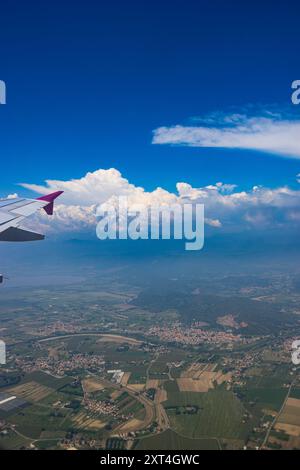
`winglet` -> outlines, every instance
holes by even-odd
[[[44,209],[48,215],[52,215],[53,213],[54,204],[54,200],[58,197],[64,192],[62,191],[58,191],[53,193],[37,198],[37,200],[45,201],[49,203],[44,207]]]

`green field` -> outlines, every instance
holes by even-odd
[[[49,450],[56,449],[56,447],[58,440],[57,441],[52,439],[46,440],[47,439],[35,442],[35,447],[39,450]]]
[[[192,439],[182,436],[171,430],[168,430],[160,434],[139,440],[137,444],[136,449],[141,450],[219,450],[219,445],[217,439]]]
[[[300,388],[293,388],[290,395],[290,398],[300,399]]]
[[[242,393],[244,398],[243,398],[246,402],[255,404],[256,407],[274,410],[275,411],[279,411],[287,394],[287,390],[282,388],[253,388],[249,389],[244,389]]]
[[[25,447],[29,445],[31,441],[24,438],[23,438],[12,431],[8,431],[10,432],[6,435],[1,435],[0,440],[0,450],[12,449],[15,450]]]
[[[39,404],[34,405],[26,408],[10,417],[10,422],[16,425],[19,432],[29,438],[38,439],[44,431],[58,431],[59,433],[58,437],[62,436],[61,432],[67,431],[67,429],[72,427],[72,422],[67,418],[71,411],[63,409],[56,413],[54,410],[47,406]]]
[[[164,383],[164,388],[167,392],[169,397],[170,396],[172,396],[168,394],[170,394],[178,392],[179,394],[179,388],[176,381],[174,379],[173,381],[169,380],[165,382]]]
[[[123,369],[127,371],[125,372],[131,372],[131,374],[128,382],[129,384],[140,383],[145,383],[147,379],[147,375],[146,371],[148,366],[147,364],[143,365],[136,365],[132,364],[128,365],[126,364]]]
[[[38,383],[42,385],[53,389],[54,390],[58,390],[65,386],[74,380],[70,377],[57,378],[45,373],[38,371],[31,373],[26,375],[26,376],[21,382],[21,383],[25,383],[33,381]]]
[[[162,361],[155,361],[155,362],[151,364],[151,366],[149,370],[149,378],[152,379],[160,379],[164,380],[168,379],[167,373],[168,371],[168,367],[166,363]]]
[[[60,379],[41,372],[35,372],[26,375],[21,383],[36,382],[50,388],[54,391],[38,402],[17,411],[9,417],[9,421],[16,426],[17,431],[30,439],[39,439],[45,431],[50,432],[52,438],[59,438],[63,437],[68,429],[72,427],[72,422],[69,417],[71,413],[71,409],[63,408],[56,410],[52,404],[59,400],[66,401],[70,401],[74,400],[74,394],[68,393],[68,387],[72,393],[73,389],[69,384],[73,379],[69,377]],[[6,446],[12,447],[8,441]]]
[[[168,399],[164,404],[169,416],[172,428],[180,434],[190,438],[196,438],[205,437],[231,439],[245,439],[248,431],[248,426],[242,423],[245,412],[245,408],[232,392],[221,390],[213,390],[206,393],[186,392],[171,392]],[[179,407],[192,407],[190,406],[198,407],[198,412],[195,414],[186,414],[180,413]],[[178,409],[176,413],[176,406]]]

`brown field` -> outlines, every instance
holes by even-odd
[[[198,377],[208,366],[207,364],[201,363],[192,363],[188,368],[188,369],[182,372],[181,375],[182,378],[198,378]]]
[[[157,389],[159,386],[161,382],[160,380],[156,379],[148,379],[146,383],[146,389],[151,389],[149,388]]]
[[[275,426],[275,429],[279,429],[284,431],[291,436],[300,437],[300,400],[298,399],[288,398],[283,410],[279,417]]]
[[[134,418],[117,428],[118,430],[118,432],[123,433],[134,432],[142,428],[143,428],[143,424],[144,422],[135,418]]]
[[[191,378],[180,378],[176,380],[178,381],[177,382],[180,392],[206,392],[212,387],[210,387],[202,381],[200,380],[195,380]]]
[[[294,407],[300,409],[300,399],[290,398],[289,397],[286,403],[286,406],[289,406]]]
[[[76,427],[80,427],[82,424],[87,418],[87,416],[85,412],[79,412],[79,413],[75,415],[72,419],[73,422]]]
[[[89,378],[82,380],[82,387],[85,393],[91,393],[97,391],[103,390],[105,388],[102,383],[101,379],[96,378],[92,377],[94,378]]]
[[[167,392],[166,390],[160,388],[156,390],[155,397],[155,403],[157,403],[159,404],[167,400],[168,399]]]
[[[217,367],[217,364],[209,363],[208,364],[202,363],[192,363],[187,370],[186,370],[181,373],[181,377],[183,378],[187,378],[198,379],[205,373],[210,373],[214,372]]]
[[[195,375],[194,373],[194,378],[184,378],[182,377],[176,380],[180,391],[184,392],[185,391],[206,392],[209,390],[214,388],[214,384],[216,383],[219,385],[225,382],[230,381],[232,377],[230,373],[224,374],[223,375],[222,371],[214,372],[202,371],[199,375],[197,371]]]
[[[125,372],[122,378],[121,383],[123,385],[127,385],[129,379],[131,374],[131,372]]]
[[[289,436],[289,440],[288,441],[284,440],[281,440],[272,436],[271,436],[269,440],[270,443],[275,443],[280,445],[283,450],[289,450],[294,449],[298,450],[300,447],[300,437]]]
[[[111,399],[115,400],[124,392],[121,390],[114,390],[111,394],[111,396],[110,394]]]
[[[78,429],[82,429],[97,430],[102,429],[105,425],[106,423],[101,421],[101,420],[89,417],[87,415],[85,412],[80,412],[72,419],[74,426]]]
[[[126,387],[130,390],[135,392],[142,391],[145,389],[145,384],[128,384]]]
[[[141,341],[137,340],[136,339],[122,336],[109,334],[103,334],[97,341],[97,343],[104,342],[108,342],[125,343],[133,345],[137,345],[141,344]]]
[[[297,437],[291,436],[288,442],[289,446],[289,448],[298,449],[300,448],[300,437]]]
[[[10,389],[9,388],[9,392],[18,397],[31,402],[37,402],[45,398],[52,393],[53,393],[53,389],[50,388],[33,381],[23,384],[19,385]]]
[[[231,373],[227,373],[225,374],[221,371],[214,373],[215,374],[213,378],[211,379],[216,382],[217,382],[218,385],[220,385],[225,382],[230,382],[232,378],[232,374]]]
[[[275,428],[276,430],[280,430],[286,432],[288,435],[296,437],[300,437],[300,426],[297,426],[284,423],[276,423]]]
[[[89,421],[85,423],[85,429],[94,430],[98,430],[103,429],[106,423],[101,421],[102,420],[96,419],[90,419]]]

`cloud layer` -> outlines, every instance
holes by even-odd
[[[84,232],[95,233],[97,207],[106,202],[114,204],[119,196],[127,196],[129,204],[168,204],[192,202],[205,204],[206,223],[214,230],[239,231],[256,229],[261,230],[279,227],[299,229],[300,221],[300,190],[294,190],[285,186],[272,188],[254,186],[250,191],[242,191],[234,184],[220,182],[202,187],[194,187],[186,182],[178,182],[176,186],[176,192],[170,192],[159,187],[148,193],[144,188],[136,186],[123,177],[117,169],[101,169],[94,172],[90,172],[81,178],[67,181],[50,180],[43,186],[33,184],[23,183],[22,186],[38,193],[43,194],[58,190],[66,191],[59,200],[54,216],[51,220],[42,212],[36,217],[33,224],[40,226],[42,231],[73,232]]]
[[[177,125],[169,127],[159,127],[154,131],[153,140],[153,144],[166,144],[192,146],[194,147],[244,149],[261,151],[276,154],[282,156],[300,159],[300,121],[293,119],[285,119],[280,115],[266,112],[264,116],[259,116],[249,117],[243,114],[222,115],[222,119],[216,114],[201,120],[204,124],[200,126],[187,126]]]

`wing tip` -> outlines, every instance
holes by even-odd
[[[47,195],[37,198],[37,200],[48,202],[49,203],[45,206],[44,207],[45,212],[49,215],[53,215],[54,203],[55,199],[59,197],[60,195],[64,193],[64,191],[57,191]]]
[[[36,199],[39,200],[46,201],[48,202],[52,202],[58,197],[65,192],[63,191],[57,191],[40,197]]]

